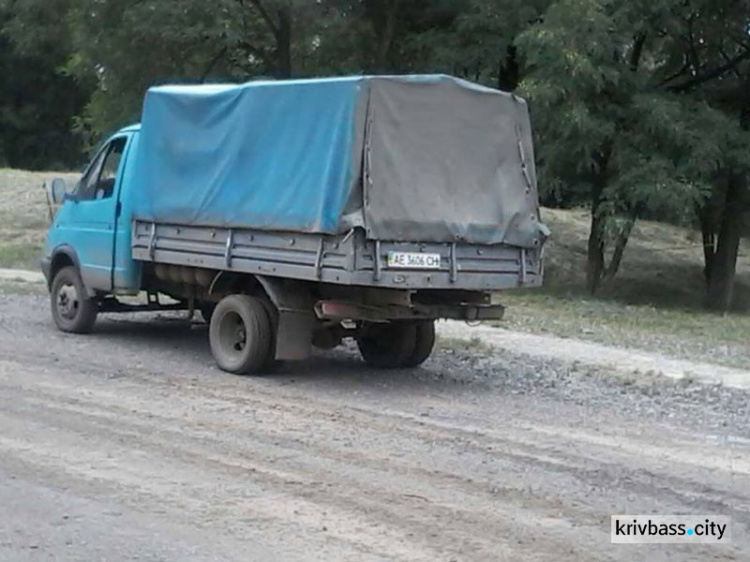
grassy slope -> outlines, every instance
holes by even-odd
[[[699,232],[649,221],[640,221],[636,225],[629,241],[621,269],[614,282],[602,288],[601,297],[631,304],[656,305],[660,307],[694,308],[700,307],[704,291],[702,242]],[[589,214],[584,210],[565,211],[546,209],[543,213],[543,220],[549,224],[553,232],[547,251],[547,289],[557,294],[574,294],[581,292],[585,273],[586,243],[589,227]],[[738,284],[735,296],[735,309],[750,311],[750,240],[743,240],[738,263]]]
[[[742,367],[750,365],[750,241],[744,239],[738,266],[738,280],[734,304],[737,312],[724,317],[704,312],[701,307],[704,288],[702,273],[702,247],[699,233],[659,223],[640,221],[634,230],[618,276],[593,299],[583,291],[589,214],[584,211],[545,210],[542,217],[554,232],[547,251],[547,270],[544,289],[537,291],[508,292],[504,299],[508,309],[506,325],[525,331],[575,337],[626,346],[663,351],[672,355]]]
[[[33,269],[38,270],[38,262],[44,242],[45,233],[49,223],[47,206],[42,185],[45,180],[56,177],[63,177],[70,183],[76,182],[76,174],[43,174],[4,169],[0,169],[0,267]]]
[[[589,217],[585,211],[544,210],[543,218],[554,232],[547,249],[547,272],[545,288],[539,291],[508,292],[503,296],[508,308],[506,325],[525,331],[570,336],[623,345],[663,350],[671,354],[741,366],[750,364],[750,241],[744,240],[739,263],[739,280],[735,305],[739,312],[724,318],[703,312],[700,307],[703,291],[701,237],[676,227],[643,221],[636,226],[617,278],[594,299],[589,297],[582,291]],[[36,269],[47,226],[47,208],[41,184],[44,180],[59,175],[0,170],[0,266]],[[76,181],[76,174],[63,174],[68,183]]]

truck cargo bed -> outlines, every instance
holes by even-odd
[[[172,225],[136,220],[133,228],[132,257],[140,261],[203,268],[218,271],[230,271],[345,285],[401,289],[434,289],[495,290],[542,285],[542,251],[503,245],[485,245],[462,243],[420,243],[367,240],[363,229],[354,229],[345,234],[337,235]],[[388,257],[393,251],[420,254],[440,254],[439,269],[417,269],[388,266]]]

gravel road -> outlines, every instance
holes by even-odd
[[[0,561],[73,561],[409,561],[709,561],[750,559],[750,408],[745,391],[669,381],[660,377],[631,378],[588,367],[504,351],[443,349],[418,370],[381,373],[367,369],[350,349],[327,353],[266,378],[242,378],[221,373],[212,365],[205,326],[167,317],[104,317],[91,337],[66,336],[53,330],[44,297],[5,295],[0,303]],[[734,518],[731,545],[610,545],[610,514],[723,514]]]

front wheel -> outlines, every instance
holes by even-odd
[[[222,370],[236,374],[258,374],[266,370],[272,350],[272,322],[264,305],[259,299],[246,295],[229,295],[219,302],[212,314],[209,329],[209,337],[211,350],[217,364]]]
[[[59,330],[70,333],[82,334],[92,332],[98,312],[98,304],[92,299],[88,298],[84,285],[77,268],[69,265],[57,272],[53,279],[50,292],[52,317]]]

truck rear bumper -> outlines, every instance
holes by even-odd
[[[322,320],[355,320],[375,322],[380,322],[392,320],[447,319],[471,321],[492,320],[502,320],[505,309],[502,305],[482,305],[478,304],[464,305],[457,305],[369,306],[356,303],[339,301],[319,301],[315,306],[315,315]]]

